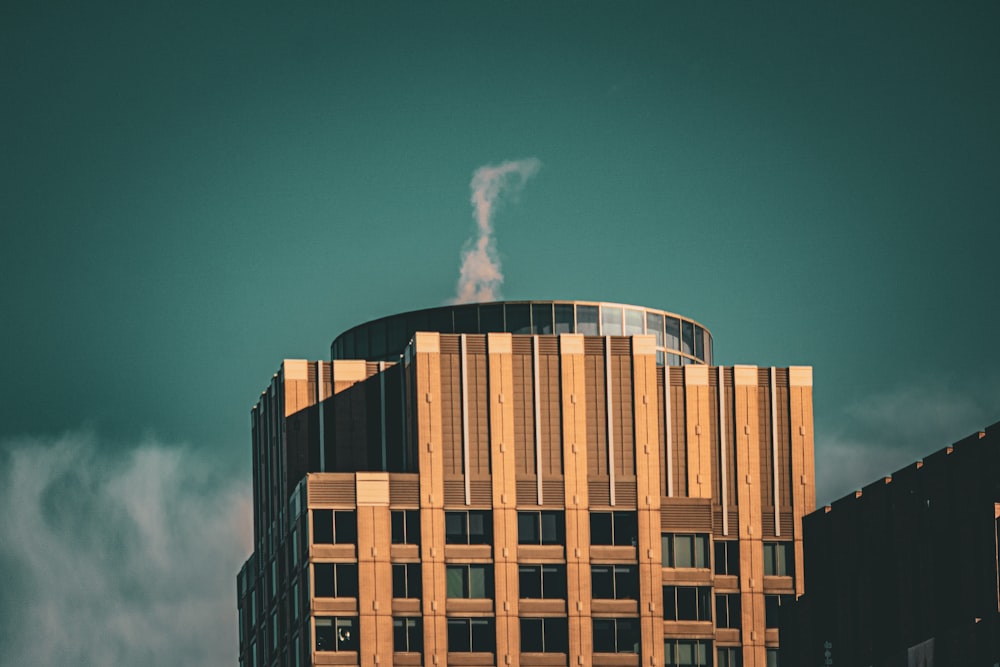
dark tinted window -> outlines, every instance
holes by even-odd
[[[555,316],[555,328],[554,333],[574,333],[574,307],[570,304],[556,304],[554,308]]]

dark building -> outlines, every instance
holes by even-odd
[[[300,667],[304,665],[605,666],[761,666],[777,664],[779,611],[802,590],[801,517],[814,508],[811,368],[714,367],[710,333],[696,322],[664,311],[609,303],[541,301],[450,306],[374,320],[337,336],[330,361],[286,360],[251,412],[254,484],[254,552],[237,577],[241,667]]]
[[[1000,662],[1000,580],[998,576],[998,518],[1000,514],[1000,422],[804,517],[805,593],[782,620],[782,665],[808,667],[831,664],[837,667],[993,667]]]

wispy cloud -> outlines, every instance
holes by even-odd
[[[237,649],[234,576],[251,548],[251,497],[242,480],[235,481],[188,448],[147,441],[135,447],[123,458],[104,455],[95,436],[72,434],[57,438],[0,443],[0,461],[6,474],[0,476],[0,560],[18,576],[10,579],[0,600],[0,616],[6,625],[0,639],[0,665],[74,664],[82,667],[116,665],[204,665],[235,664]]]
[[[845,409],[837,428],[826,433],[816,432],[817,502],[822,505],[864,486],[1000,420],[1000,391],[995,383],[987,383],[982,387],[959,389],[945,381],[927,382],[899,387],[885,393],[866,397]]]
[[[523,188],[527,180],[539,170],[541,163],[535,157],[521,160],[510,161],[494,166],[482,166],[474,172],[470,185],[476,225],[475,235],[467,241],[462,253],[460,272],[454,303],[469,303],[502,299],[500,289],[504,279],[494,237],[493,219],[502,194],[515,195]]]

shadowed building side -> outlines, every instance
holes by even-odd
[[[848,667],[872,667],[965,665],[991,667],[1000,661],[1000,605],[997,539],[1000,510],[1000,424],[995,424],[819,510],[804,518],[806,595],[796,603],[784,626],[791,641],[782,646],[785,664],[831,664]]]

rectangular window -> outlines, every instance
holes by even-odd
[[[518,511],[518,543],[528,545],[560,545],[565,544],[565,522],[564,513],[560,511]]]
[[[601,306],[602,322],[601,334],[606,336],[610,335],[621,336],[623,332],[622,327],[622,309],[619,307],[605,306]]]
[[[712,621],[712,598],[711,587],[705,586],[663,586],[663,593],[664,620],[703,621]]]
[[[715,568],[715,574],[726,575],[739,575],[739,542],[735,540],[719,540],[714,542]]]
[[[491,512],[487,510],[470,510],[466,511],[445,511],[445,536],[446,544],[489,544],[493,542]]]
[[[779,667],[779,649],[769,648],[765,650],[766,652],[767,667]]]
[[[519,565],[519,596],[523,599],[566,599],[567,584],[566,569],[565,565],[554,564],[556,565]]]
[[[788,610],[788,606],[792,604],[794,600],[794,595],[788,594],[765,594],[765,624],[766,628],[779,628],[782,617]]]
[[[566,333],[573,333],[575,328],[574,319],[574,306],[571,304],[557,304],[554,306],[555,320],[555,334]]]
[[[640,647],[640,627],[639,620],[634,618],[593,618],[593,649],[595,653],[639,653]]]
[[[421,618],[417,617],[414,618],[409,617],[405,618],[393,618],[393,626],[394,652],[422,652],[423,648],[423,638]]]
[[[665,639],[665,667],[710,667],[711,642],[706,640]]]
[[[420,598],[422,589],[421,567],[421,563],[394,563],[392,566],[393,578],[393,598]]]
[[[662,563],[664,567],[681,568],[709,568],[709,557],[708,548],[709,540],[707,534],[684,534],[664,533],[662,537]]]
[[[420,514],[419,510],[393,510],[391,513],[391,538],[393,544],[407,544],[420,545]]]
[[[591,565],[592,583],[592,598],[597,599],[631,599],[638,600],[639,579],[638,574],[638,567],[634,565],[595,565]]]
[[[793,544],[790,542],[764,542],[764,575],[791,576],[794,570],[793,563]]]
[[[568,653],[568,623],[566,618],[521,618],[520,622],[521,638],[521,653]]]
[[[578,305],[576,308],[576,333],[594,336],[599,334],[599,307]]]
[[[644,334],[644,315],[643,311],[627,309],[625,311],[625,335],[627,336]]]
[[[357,533],[355,512],[351,510],[313,510],[313,544],[356,544]]]
[[[448,564],[446,568],[446,593],[448,598],[493,598],[495,594],[493,582],[493,566],[488,564],[464,564],[456,565]]]
[[[686,321],[682,321],[682,346],[681,351],[687,354],[693,354],[694,340],[694,330],[693,323]]]
[[[656,348],[660,348],[664,347],[664,320],[662,314],[646,312],[646,333],[654,335]]]
[[[532,333],[545,335],[552,333],[552,326],[553,318],[551,305],[547,304],[532,304]]]
[[[719,647],[717,655],[717,667],[742,667],[742,647]]]
[[[315,638],[315,650],[320,651],[358,651],[357,617],[316,617],[315,622],[316,633]]]
[[[675,350],[680,350],[680,321],[677,319],[669,316],[665,318],[666,343],[666,347]]]
[[[448,636],[448,652],[476,652],[491,653],[495,651],[495,626],[493,618],[447,618]]]
[[[358,594],[358,568],[356,563],[315,563],[313,579],[315,597],[325,597],[356,598]]]
[[[716,596],[716,626],[720,628],[741,628],[741,593],[718,593]]]
[[[590,512],[591,545],[637,546],[637,513],[633,511],[614,511],[612,512]]]

